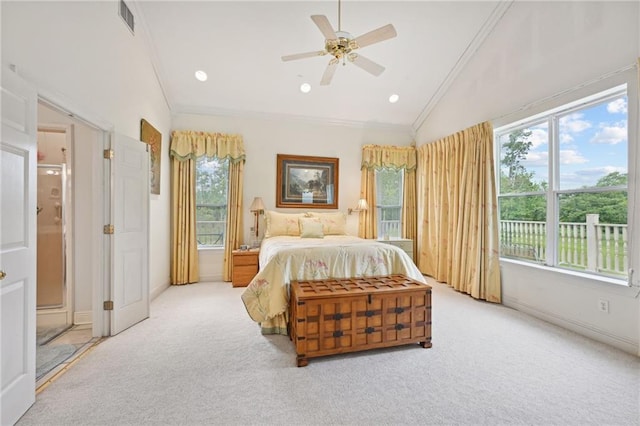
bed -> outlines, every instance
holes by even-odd
[[[284,229],[273,225],[282,222],[273,219],[274,215],[267,212],[266,222],[267,228],[261,247],[259,258],[259,271],[246,288],[241,297],[249,315],[254,321],[260,324],[262,334],[287,334],[289,293],[289,285],[291,281],[401,274],[421,282],[427,282],[410,257],[398,247],[380,242],[346,235],[343,224],[346,220],[341,213],[326,213],[308,217],[309,214],[296,215],[278,213],[287,219],[289,223]],[[312,227],[314,232],[308,232]]]

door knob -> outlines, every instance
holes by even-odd
[[[6,277],[6,273],[2,270],[0,270],[0,280],[2,280]]]

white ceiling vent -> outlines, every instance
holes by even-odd
[[[134,32],[134,17],[131,11],[128,6],[127,6],[123,0],[120,0],[119,14],[125,22],[127,26],[131,31],[133,34]]]

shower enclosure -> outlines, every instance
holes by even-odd
[[[65,165],[56,165],[38,164],[37,223],[37,309],[60,309],[65,308],[66,294],[67,289],[66,280],[65,227],[65,183],[66,175]]]

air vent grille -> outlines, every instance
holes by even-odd
[[[131,11],[128,7],[123,0],[120,0],[120,2],[119,13],[132,33],[134,33],[134,17]]]

